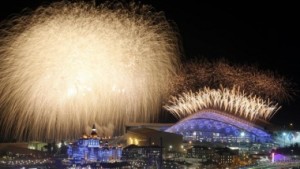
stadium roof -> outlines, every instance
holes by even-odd
[[[191,128],[197,127],[202,128],[206,125],[207,126],[211,125],[212,121],[218,124],[227,124],[248,132],[253,134],[257,136],[269,136],[269,135],[265,130],[264,128],[254,123],[240,118],[227,113],[224,113],[219,111],[207,109],[198,112],[183,119],[171,127],[166,130],[168,132],[177,133],[180,127],[186,128],[190,127]],[[201,123],[199,123],[199,119],[203,119],[207,120],[207,124]],[[193,121],[195,122],[190,122]]]

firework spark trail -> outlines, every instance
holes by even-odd
[[[204,89],[197,92],[185,92],[177,97],[172,97],[168,104],[163,107],[169,111],[178,118],[181,119],[204,109],[215,109],[220,111],[227,112],[233,114],[252,120],[259,118],[267,119],[271,117],[274,113],[278,111],[280,107],[272,102],[271,101],[262,99],[254,95],[248,95],[244,92],[240,92],[239,88],[235,87],[231,89],[224,88],[216,89],[212,89],[205,87]]]
[[[173,95],[177,95],[179,93],[186,92],[190,90],[195,91],[206,86],[217,89],[221,85],[227,88],[231,88],[234,86],[239,86],[241,90],[248,91],[246,92],[252,93],[265,99],[271,98],[277,102],[282,102],[290,99],[293,95],[293,88],[291,83],[287,79],[269,71],[261,71],[253,66],[240,65],[236,65],[232,64],[225,60],[220,60],[211,62],[206,60],[193,60],[183,64],[182,69],[175,82],[174,87]]]
[[[13,132],[20,139],[27,137],[31,139],[72,138],[77,137],[85,127],[96,122],[102,126],[112,122],[116,128],[120,128],[121,124],[129,120],[133,122],[139,121],[141,122],[155,119],[161,106],[161,100],[165,97],[177,67],[180,53],[177,35],[162,13],[153,11],[151,7],[132,3],[128,4],[112,4],[106,3],[96,7],[90,4],[61,2],[52,4],[47,7],[41,7],[31,13],[12,20],[1,28],[0,49],[1,68],[0,73],[0,107],[3,111],[0,120],[6,134]]]

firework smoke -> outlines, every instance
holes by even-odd
[[[237,86],[242,90],[252,93],[265,99],[271,98],[277,102],[285,101],[290,99],[292,95],[292,86],[287,79],[269,71],[261,71],[253,66],[237,65],[231,64],[225,60],[220,60],[211,62],[206,60],[193,60],[183,64],[182,69],[180,73],[177,77],[176,83],[174,84],[174,88],[173,95],[191,90],[195,92],[202,88],[206,86],[217,89],[222,85],[223,87],[230,88]]]
[[[1,26],[0,49],[1,68],[0,73],[0,101],[2,113],[0,120],[4,133],[14,133],[20,139],[25,138],[29,139],[74,138],[81,134],[85,127],[96,122],[101,126],[111,123],[118,129],[125,121],[138,122],[144,122],[155,119],[161,107],[161,100],[165,97],[175,72],[180,52],[178,46],[177,34],[166,20],[162,13],[154,12],[151,7],[132,3],[128,4],[105,4],[95,7],[89,4],[59,2],[46,7],[41,7],[30,14],[19,17]]]
[[[271,117],[279,108],[277,104],[272,103],[271,101],[262,99],[254,95],[249,95],[242,91],[238,88],[234,87],[233,89],[222,88],[218,89],[211,89],[206,87],[202,90],[200,90],[196,93],[192,92],[183,93],[183,94],[177,97],[172,97],[169,105],[165,105],[164,108],[165,108],[178,118],[181,119],[204,109],[212,109],[230,113],[250,120],[254,120],[258,118],[262,118],[267,119]]]

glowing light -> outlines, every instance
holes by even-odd
[[[139,141],[136,137],[134,140],[134,144],[137,145],[139,144]]]
[[[240,136],[243,137],[245,136],[245,132],[241,132]]]
[[[82,128],[95,122],[101,126],[106,126],[108,122],[113,124],[115,130],[120,130],[124,122],[144,122],[155,120],[160,109],[161,102],[165,97],[176,71],[179,53],[178,42],[176,34],[162,13],[152,11],[151,7],[132,3],[126,5],[109,3],[100,5],[96,7],[90,4],[78,3],[70,3],[64,2],[54,3],[47,7],[41,7],[30,14],[13,19],[0,30],[0,63],[1,67],[0,74],[0,107],[3,112],[0,122],[4,127],[4,134],[15,133],[16,137],[30,139],[75,138],[82,133]]]
[[[262,118],[267,119],[271,117],[280,107],[269,100],[265,100],[251,94],[247,95],[246,93],[239,90],[240,89],[235,87],[232,89],[223,88],[219,89],[212,89],[205,87],[204,89],[199,91],[195,93],[191,92],[184,93],[176,97],[172,97],[170,101],[169,100],[169,105],[165,105],[164,107],[177,117],[181,119],[204,109],[212,109],[219,110],[241,116],[251,120],[258,118]]]
[[[134,142],[132,138],[130,136],[129,138],[129,144],[134,144]]]

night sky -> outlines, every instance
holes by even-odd
[[[255,65],[262,70],[270,70],[289,79],[294,85],[294,90],[298,91],[293,100],[283,104],[281,109],[277,113],[271,120],[272,123],[282,126],[292,122],[300,128],[300,102],[299,93],[300,75],[299,53],[299,37],[296,37],[300,27],[296,25],[300,22],[298,17],[299,13],[296,4],[278,3],[273,2],[268,4],[239,2],[241,3],[205,3],[197,1],[189,2],[185,1],[165,0],[145,0],[147,1],[140,1],[144,4],[150,4],[158,11],[163,11],[168,19],[176,24],[180,33],[184,51],[184,56],[187,60],[193,57],[199,57],[211,59],[225,58],[229,61],[234,63],[241,64]],[[51,2],[43,0],[10,0],[10,1],[0,1],[0,21],[19,12],[26,7],[33,9],[39,5]]]

